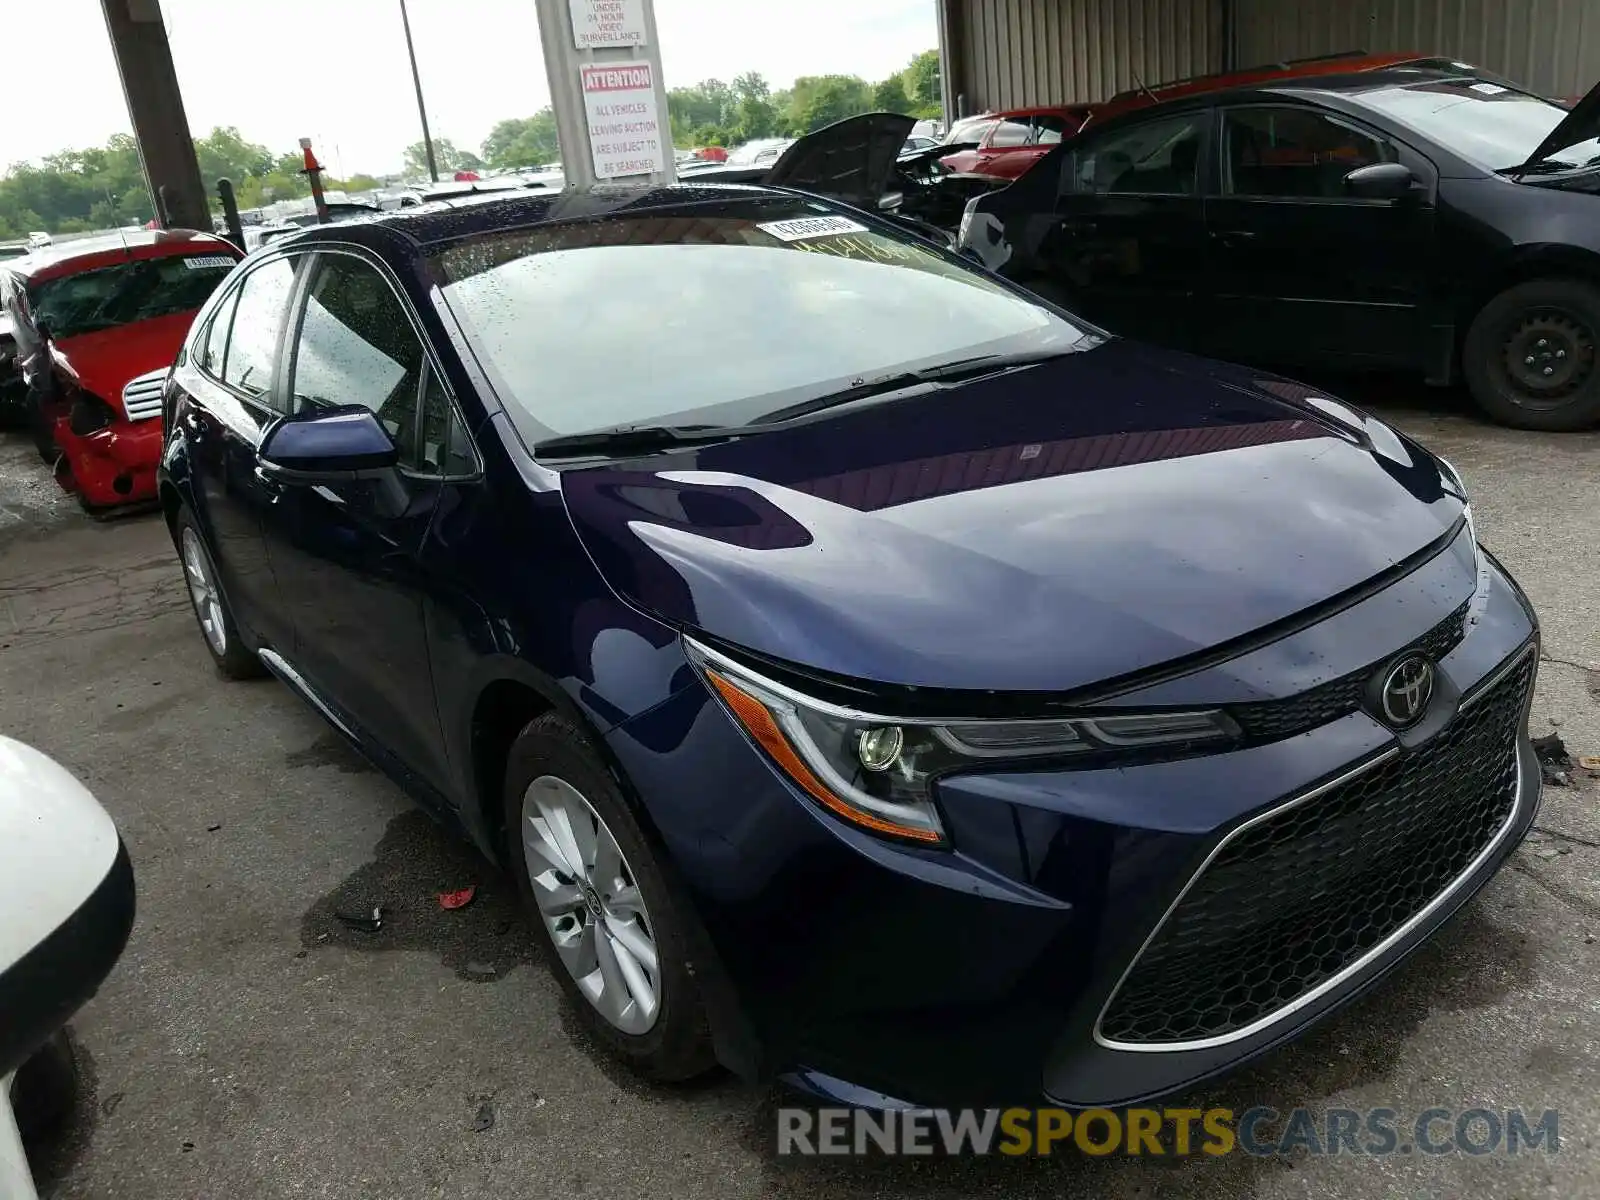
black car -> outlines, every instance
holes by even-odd
[[[1596,343],[1600,320],[1600,98],[1593,92],[1571,110],[1476,72],[1405,68],[1280,82],[1169,101],[1108,122],[1063,145],[1012,186],[970,202],[958,237],[965,253],[1121,332],[1230,358],[1290,365],[1409,369],[1440,385],[1464,377],[1481,409],[1505,425],[1567,431],[1600,422]]]

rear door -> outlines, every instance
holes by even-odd
[[[325,485],[279,484],[267,519],[269,554],[295,625],[295,667],[314,688],[438,790],[448,790],[449,779],[431,677],[424,615],[429,579],[418,558],[425,534],[442,494],[476,472],[475,457],[410,306],[385,268],[362,253],[328,250],[319,254],[293,318],[284,367],[291,416],[326,407],[361,405],[374,411],[400,450],[400,468],[380,478]]]
[[[1210,110],[1156,115],[1107,130],[1086,133],[1078,143],[1064,147],[1055,207],[1039,240],[1035,263],[1053,295],[1119,334],[1182,345],[1194,344],[1208,286],[1204,188],[1210,132]]]
[[[193,345],[194,355],[175,375],[182,394],[173,411],[189,464],[191,500],[202,525],[210,535],[210,547],[235,616],[258,640],[281,651],[292,642],[292,627],[265,552],[263,517],[274,501],[273,494],[256,472],[256,451],[268,426],[279,417],[277,360],[300,258],[282,255],[257,263],[232,284],[218,305],[203,317],[203,332]]]
[[[1220,194],[1207,208],[1216,294],[1216,350],[1234,357],[1267,361],[1405,366],[1421,362],[1426,343],[1422,304],[1435,264],[1435,168],[1422,155],[1343,115],[1301,104],[1243,104],[1220,110]],[[1348,193],[1343,177],[1360,166],[1397,161],[1409,166],[1422,182],[1415,195],[1401,200],[1359,198]]]

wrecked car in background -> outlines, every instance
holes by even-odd
[[[1503,425],[1546,431],[1576,430],[1600,423],[1600,88],[1569,110],[1461,63],[1279,79],[1267,84],[1187,95],[1095,122],[1008,188],[976,197],[963,218],[957,242],[962,253],[1120,333],[1227,358],[1284,366],[1407,369],[1440,386],[1463,378],[1481,410]]]
[[[92,511],[153,499],[161,435],[161,382],[183,342],[194,315],[242,255],[229,241],[211,234],[187,231],[126,231],[46,249],[0,265],[0,300],[12,321],[28,411],[40,455],[55,466],[57,481]]]
[[[974,196],[1004,185],[1005,181],[987,177],[952,175],[938,160],[968,145],[947,143],[908,153],[903,149],[917,123],[912,117],[883,112],[853,116],[790,143],[775,162],[762,166],[742,165],[731,159],[724,166],[696,171],[690,179],[695,183],[754,183],[806,192],[872,212],[949,248],[966,203]]]

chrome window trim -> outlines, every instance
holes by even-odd
[[[1209,1038],[1159,1043],[1131,1043],[1112,1040],[1102,1034],[1103,1020],[1131,973],[1177,909],[1222,851],[1245,831],[1308,802],[1393,759],[1400,753],[1398,746],[1381,753],[1334,778],[1261,813],[1234,828],[1213,847],[1138,948],[1106,998],[1093,1024],[1094,1042],[1109,1050],[1139,1053],[1174,1053],[1210,1049],[1248,1038],[1277,1025],[1356,976],[1426,922],[1489,860],[1505,841],[1524,808],[1523,772],[1519,764],[1516,776],[1516,790],[1506,821],[1465,869],[1407,921],[1357,959],[1285,1005],[1242,1028]],[[1457,716],[1493,690],[1494,686],[1538,653],[1537,640],[1483,679],[1458,707]],[[1517,727],[1519,732],[1533,695],[1531,686]]]

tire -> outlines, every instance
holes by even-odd
[[[715,1064],[704,1004],[692,973],[680,899],[658,866],[656,854],[607,768],[579,730],[561,716],[550,712],[533,720],[511,744],[505,776],[506,858],[551,969],[596,1040],[640,1075],[663,1082],[683,1082],[709,1071]],[[551,842],[539,829],[559,833],[560,813],[571,812],[572,796],[598,821],[592,828],[577,828],[575,840],[592,861],[580,885],[560,854],[550,855]],[[610,984],[625,977],[624,954],[654,987],[655,1009],[649,1016],[636,998],[641,989]],[[608,831],[620,858],[617,871],[603,870],[606,850],[593,848]],[[627,950],[641,943],[652,945],[658,965],[652,979],[642,956]],[[540,900],[556,915],[546,918]],[[526,797],[531,818],[523,817]]]
[[[1554,432],[1576,431],[1600,422],[1600,288],[1578,280],[1548,279],[1517,284],[1496,296],[1481,310],[1469,328],[1463,347],[1463,373],[1477,405],[1494,421],[1516,428]]]
[[[18,1069],[12,1084],[12,1105],[20,1134],[25,1142],[34,1143],[55,1132],[73,1112],[78,1096],[78,1074],[76,1058],[69,1038],[63,1030],[59,1032]]]
[[[219,673],[230,681],[261,678],[268,673],[257,654],[244,643],[221,585],[219,576],[204,539],[188,509],[181,509],[173,525],[173,533],[193,610],[205,645]]]

